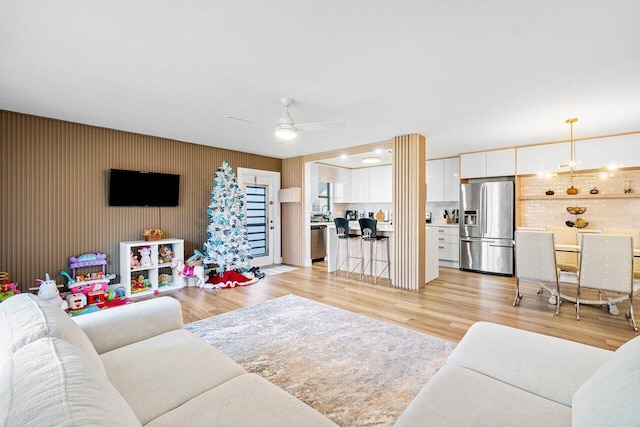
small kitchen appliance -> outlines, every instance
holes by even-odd
[[[358,215],[357,210],[346,210],[345,213],[345,217],[347,220],[354,221],[358,219]]]

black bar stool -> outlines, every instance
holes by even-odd
[[[350,239],[354,238],[359,239],[361,235],[349,233],[349,220],[342,218],[334,218],[334,222],[338,239],[336,251],[336,264],[338,264],[335,271],[336,276],[342,265],[346,263],[347,275],[347,279],[352,271],[350,268],[349,263],[350,258],[354,258],[359,260],[357,264],[354,266],[354,270],[362,261],[361,257],[351,256],[350,253]],[[340,241],[345,240],[346,250],[346,255],[341,263],[339,254],[340,250]]]
[[[377,220],[370,218],[360,218],[359,223],[362,232],[361,241],[361,268],[360,281],[368,264],[371,264],[372,271],[374,278],[374,285],[377,281],[377,278],[382,275],[382,274],[386,268],[389,280],[391,281],[390,270],[390,250],[388,236],[381,236],[377,235]],[[387,260],[377,259],[377,242],[384,241],[387,247]],[[364,261],[364,242],[369,242],[372,246],[371,250],[372,255],[365,265]],[[376,274],[376,262],[382,262],[386,264],[380,272],[380,274]]]

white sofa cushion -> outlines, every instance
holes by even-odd
[[[171,297],[164,296],[152,299],[124,305],[81,316],[72,317],[74,321],[81,327],[90,340],[98,354],[102,353],[170,331],[183,328],[183,322],[181,306],[179,301]],[[106,329],[110,333],[105,333]]]
[[[468,368],[516,387],[570,407],[573,395],[584,382],[612,355],[610,351],[566,340],[486,322],[478,322],[471,326],[463,339],[449,356],[446,363]]]
[[[453,365],[444,365],[421,390],[395,424],[396,427],[407,426],[513,426],[546,426],[568,426],[571,422],[571,408],[517,388],[474,371]]]
[[[0,417],[0,425],[17,426],[141,426],[132,410],[107,379],[104,372],[81,350],[66,341],[53,337],[43,337],[19,348],[3,368],[2,381],[9,380],[9,384],[2,383],[3,396],[9,403],[4,420]]]
[[[336,426],[333,422],[326,418],[317,411],[256,374],[244,374],[228,381],[215,388],[196,397],[178,408],[159,417],[149,423],[147,427],[172,427],[181,425],[193,427],[224,426],[271,426],[275,427],[286,426]]]
[[[109,379],[131,407],[140,421],[145,424],[159,416],[181,405],[200,394],[225,382],[232,378],[246,373],[242,367],[221,352],[186,330],[182,329],[166,333],[107,352],[101,355]]]
[[[573,399],[573,426],[590,426],[621,425],[627,426],[636,425],[640,422],[640,337],[636,337],[619,348],[576,392]]]
[[[57,337],[74,345],[86,353],[97,366],[104,370],[102,361],[91,343],[80,327],[60,308],[32,294],[25,293],[10,297],[0,305],[0,341],[3,347],[0,351],[0,357],[4,353],[8,357],[23,346],[43,337]]]

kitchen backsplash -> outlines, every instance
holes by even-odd
[[[516,212],[519,218],[516,225],[534,227],[557,226],[564,226],[566,220],[574,221],[579,217],[589,222],[587,229],[618,228],[640,228],[640,198],[601,198],[602,195],[624,194],[625,186],[631,187],[632,193],[640,193],[640,171],[615,171],[612,176],[603,179],[596,173],[575,175],[573,179],[573,185],[580,192],[573,198],[565,199],[545,198],[545,192],[552,190],[557,195],[567,195],[566,190],[571,186],[570,177],[566,174],[549,178],[543,178],[536,176],[519,177],[518,182],[518,196],[541,196],[543,199],[525,200],[518,200]],[[579,215],[570,215],[565,208],[570,206],[587,207],[586,213]],[[594,195],[589,193],[592,188],[598,188],[598,194]]]
[[[345,217],[345,210],[357,210],[358,213],[363,212],[371,212],[376,213],[380,210],[387,211],[390,213],[390,217],[392,218],[392,203],[335,203],[334,208],[333,217]]]
[[[445,224],[446,222],[444,216],[446,210],[450,215],[453,209],[459,209],[459,203],[455,202],[427,202],[426,209],[427,212],[431,212],[431,224]]]

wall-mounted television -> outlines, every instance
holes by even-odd
[[[179,203],[180,175],[141,171],[136,171],[116,169],[110,169],[109,176],[109,189],[108,202],[109,206],[178,206]]]

